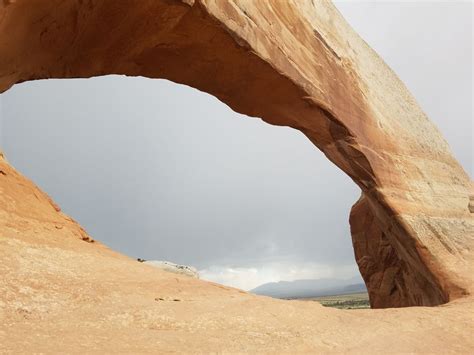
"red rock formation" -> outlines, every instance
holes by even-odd
[[[4,1],[0,11],[0,90],[5,91],[13,84],[33,79],[85,77],[113,74],[162,78],[189,85],[212,94],[238,112],[259,117],[272,124],[289,126],[301,131],[362,189],[362,198],[353,208],[350,219],[356,258],[369,290],[373,307],[391,307],[440,304],[472,292],[474,224],[469,208],[470,179],[452,155],[446,142],[421,110],[400,80],[348,25],[333,6],[325,1],[296,0],[280,1],[209,0],[101,1],[35,1]]]
[[[0,353],[213,353],[217,352],[240,353],[375,353],[422,353],[472,353],[474,348],[473,297],[466,297],[440,307],[416,307],[380,310],[340,310],[322,307],[318,302],[280,300],[249,294],[239,290],[163,271],[110,250],[98,242],[93,243],[78,224],[62,213],[43,192],[0,157]]]

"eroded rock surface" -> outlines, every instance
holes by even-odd
[[[440,307],[415,307],[395,309],[346,311],[323,307],[317,302],[280,300],[254,295],[235,289],[164,271],[133,260],[111,250],[99,242],[91,243],[84,240],[85,233],[80,226],[60,211],[44,193],[0,158],[0,294],[0,353],[210,353],[217,352],[240,353],[348,353],[386,353],[388,348],[392,353],[471,353],[474,348],[473,300],[469,296]]]
[[[474,221],[470,199],[472,185],[469,177],[453,157],[445,140],[421,110],[400,80],[348,25],[333,6],[325,1],[298,0],[278,1],[213,0],[97,1],[16,0],[0,4],[0,91],[4,91],[16,83],[33,79],[87,77],[109,74],[138,75],[154,78],[162,78],[189,85],[212,94],[238,112],[259,117],[271,124],[284,125],[300,130],[362,189],[362,197],[352,210],[351,223],[356,258],[370,294],[373,307],[432,306],[459,299],[456,305],[424,312],[427,317],[444,317],[451,310],[463,319],[461,308],[469,309],[473,287]],[[102,247],[97,243],[84,243],[87,234],[42,193],[4,163],[0,177],[0,232],[4,245],[2,258],[16,264],[3,263],[4,272],[15,277],[3,283],[2,306],[8,305],[7,318],[12,307],[8,302],[21,287],[46,287],[39,281],[34,281],[26,274],[32,270],[25,266],[39,253],[58,256],[68,249],[74,254],[78,241],[91,248],[84,252],[92,261]],[[52,270],[75,268],[76,259],[69,258],[63,262],[55,262]],[[391,310],[389,314],[404,320],[407,313]],[[464,330],[449,328],[451,333],[463,338]],[[307,317],[295,311],[302,319],[293,321],[306,325]],[[251,306],[267,301],[252,297]],[[412,339],[407,349],[416,349],[417,340]],[[51,249],[38,248],[50,243],[56,245]],[[108,256],[103,262],[110,262],[119,256]],[[47,268],[49,264],[38,263],[37,269]],[[116,266],[129,267],[125,259]],[[131,324],[148,315],[135,316]],[[21,320],[12,316],[11,325]],[[241,302],[241,294],[231,293]],[[338,312],[327,316],[339,318]]]

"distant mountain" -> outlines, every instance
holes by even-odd
[[[284,281],[263,284],[250,291],[251,293],[268,296],[276,298],[306,298],[344,294],[356,293],[361,292],[366,292],[367,290],[365,285],[360,277],[355,277],[348,279],[312,279],[306,280]]]

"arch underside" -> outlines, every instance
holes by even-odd
[[[368,288],[372,307],[377,308],[440,304],[471,293],[474,227],[473,218],[469,210],[470,179],[452,156],[446,143],[396,76],[354,32],[330,3],[305,1],[260,1],[217,0],[185,1],[174,0],[138,1],[71,1],[31,1],[3,2],[0,13],[0,92],[22,81],[49,78],[86,78],[99,75],[114,74],[168,79],[212,94],[238,112],[261,118],[270,124],[290,126],[301,131],[361,188],[362,195],[351,211],[350,222],[356,260]]]

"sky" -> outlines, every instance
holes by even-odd
[[[19,84],[0,96],[0,144],[10,162],[21,172],[33,180],[96,239],[131,257],[152,260],[167,260],[197,267],[202,278],[249,290],[265,282],[320,278],[348,278],[358,275],[352,248],[348,219],[350,208],[360,195],[358,187],[307,140],[300,132],[284,127],[276,127],[236,113],[212,96],[188,87],[163,80],[109,76],[93,79],[56,80],[38,81]],[[438,125],[450,144],[454,154],[472,176],[473,167],[472,124],[472,3],[382,2],[336,2],[337,7],[360,35],[374,48],[405,82],[429,117]]]

